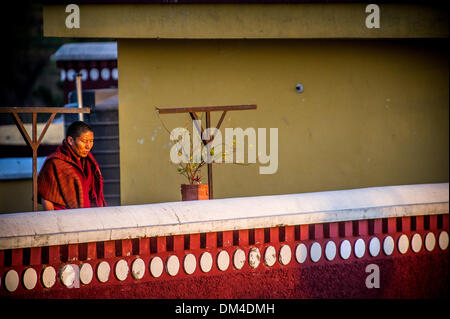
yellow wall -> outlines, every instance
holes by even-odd
[[[158,40],[135,40],[119,39],[118,44],[119,64],[119,109],[121,164],[121,188],[122,204],[137,204],[180,200],[180,185],[185,179],[177,175],[175,166],[169,162],[169,136],[162,126],[153,107],[168,107],[245,104],[255,103],[259,108],[255,111],[230,112],[221,128],[242,127],[266,128],[275,127],[279,128],[279,169],[275,175],[260,175],[258,171],[259,163],[248,166],[214,165],[214,190],[216,198],[273,194],[294,193],[387,185],[440,182],[448,181],[449,147],[448,96],[448,54],[444,40]],[[189,124],[189,115],[160,115],[168,129]],[[295,89],[296,82],[304,85],[304,93],[298,94]],[[214,114],[212,124],[216,122],[220,114]]]
[[[33,210],[32,193],[32,179],[21,179],[19,180],[4,180],[0,181],[0,214],[5,213],[25,212],[29,212]],[[41,210],[42,206],[39,204],[37,209]]]
[[[79,5],[80,28],[67,28],[65,22],[70,13],[66,13],[66,5],[45,6],[43,11],[44,23],[44,36],[63,37],[126,38],[172,38],[176,39],[251,38],[392,38],[398,37],[417,38],[448,37],[448,11],[442,6],[432,5],[387,3],[379,4],[380,12],[380,28],[366,28],[365,21],[369,14],[365,11],[368,3],[308,3],[294,4],[121,4]]]

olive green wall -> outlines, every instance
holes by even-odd
[[[21,179],[17,180],[4,180],[0,181],[0,214],[5,213],[25,212],[29,212],[33,210],[32,195],[32,179]],[[38,210],[42,210],[42,206],[38,204]]]
[[[43,28],[44,36],[63,37],[124,38],[217,39],[238,39],[319,38],[421,38],[448,37],[448,10],[438,1],[414,1],[403,3],[378,3],[380,14],[380,28],[367,28],[365,22],[370,13],[366,12],[367,2],[358,3],[331,3],[324,1],[321,3],[268,3],[186,4],[173,3],[151,4],[83,4],[79,6],[80,20],[80,28],[66,28],[66,18],[70,15],[66,11],[66,5],[48,5],[43,8]]]
[[[227,127],[279,128],[279,161],[277,174],[271,175],[259,175],[259,163],[246,166],[228,164],[214,165],[214,190],[215,198],[294,193],[388,185],[441,182],[448,181],[449,147],[448,96],[448,52],[444,40],[200,40],[143,40],[119,39],[119,109],[121,164],[121,188],[122,204],[138,204],[180,200],[180,184],[185,182],[169,159],[169,135],[163,128],[154,108],[192,106],[245,104],[255,103],[259,108],[255,111],[229,112],[221,130]],[[185,114],[160,115],[168,129],[189,125],[189,116]],[[295,90],[296,82],[304,85],[304,93],[298,94]],[[216,123],[220,114],[213,114],[212,123]]]

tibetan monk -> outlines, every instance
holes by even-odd
[[[77,208],[98,207],[106,206],[103,193],[103,179],[98,164],[90,152],[93,146],[94,136],[92,129],[85,122],[77,121],[69,125],[66,137],[54,153],[48,156],[38,176],[38,200],[43,206],[44,210],[57,210]]]

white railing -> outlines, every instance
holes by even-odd
[[[259,228],[307,224],[326,223],[353,220],[440,214],[449,214],[449,183],[377,187],[336,191],[281,195],[165,203],[67,210],[63,211],[18,213],[0,215],[0,250],[8,249],[81,243],[143,237],[148,237]]]

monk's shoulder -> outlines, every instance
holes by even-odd
[[[56,169],[67,169],[72,167],[72,165],[62,158],[55,156],[52,157],[47,159],[45,163],[43,168],[47,168],[47,169],[51,168]]]

